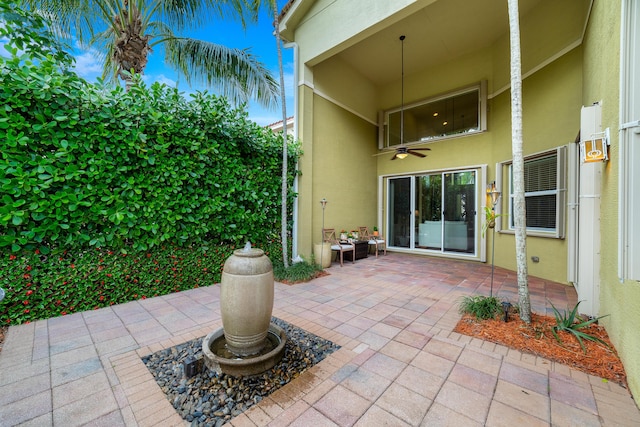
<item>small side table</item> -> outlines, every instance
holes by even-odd
[[[360,240],[351,243],[355,245],[355,260],[363,259],[368,257],[368,241],[364,240]],[[352,252],[344,252],[344,261],[352,261]]]

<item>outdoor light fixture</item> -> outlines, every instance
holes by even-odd
[[[504,301],[501,303],[504,311],[504,322],[508,322],[508,316],[509,310],[511,306],[511,303],[507,301]]]
[[[610,137],[609,136],[609,127],[603,132],[601,132],[591,135],[591,139],[580,141],[580,149],[582,162],[586,163],[603,162],[608,160],[608,149]]]
[[[487,186],[487,194],[491,199],[492,205],[492,209],[495,209],[499,196],[500,197],[501,193],[496,187],[496,183],[497,182],[493,181]]]

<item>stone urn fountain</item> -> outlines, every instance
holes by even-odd
[[[204,362],[207,367],[219,373],[225,373],[236,376],[257,374],[274,366],[282,357],[287,336],[282,329],[271,323],[271,318],[274,300],[274,285],[273,270],[271,262],[261,249],[252,248],[248,241],[245,248],[236,250],[225,262],[222,274],[220,304],[223,328],[209,334],[203,341],[203,350]]]

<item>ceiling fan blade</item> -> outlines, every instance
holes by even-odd
[[[394,156],[389,160],[396,160],[394,159],[398,158],[397,153],[394,153]]]
[[[410,149],[411,150],[407,150],[408,153],[415,156],[423,158],[427,156],[426,155],[415,151]]]
[[[412,149],[408,149],[411,150],[427,151],[431,151],[431,149],[429,148],[410,148]]]

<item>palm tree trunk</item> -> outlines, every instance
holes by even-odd
[[[526,248],[526,210],[524,184],[524,167],[522,121],[522,91],[520,33],[519,22],[518,0],[508,0],[509,19],[511,50],[511,99],[512,121],[512,143],[514,194],[514,215],[517,273],[519,316],[526,323],[531,323],[531,310],[528,286],[527,255]]]
[[[287,135],[287,123],[286,106],[282,52],[281,40],[280,36],[277,3],[273,3],[275,34],[276,34],[277,50],[280,79],[280,91],[282,110],[282,134],[283,144],[282,167],[282,194],[281,219],[282,225],[281,230],[282,250],[284,268],[288,268],[288,253],[287,218],[287,194],[288,186],[287,182],[288,170]]]

